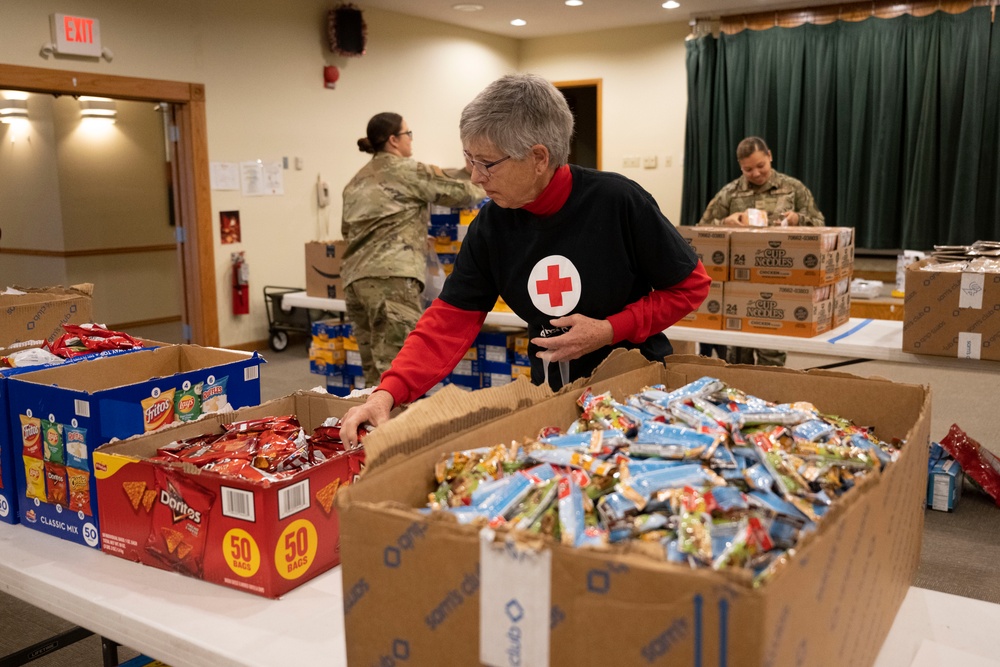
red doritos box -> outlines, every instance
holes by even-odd
[[[102,548],[108,554],[268,597],[276,598],[340,563],[339,520],[333,504],[337,490],[352,483],[364,465],[363,449],[346,450],[279,480],[260,476],[256,480],[231,474],[240,449],[235,445],[210,454],[204,443],[218,441],[221,434],[231,435],[242,424],[281,415],[294,416],[307,436],[330,417],[340,417],[359,402],[313,392],[299,392],[288,397],[233,412],[207,415],[196,421],[181,423],[98,448],[94,454]],[[255,471],[267,466],[263,434],[252,457]],[[212,461],[206,468],[196,467],[190,461]]]

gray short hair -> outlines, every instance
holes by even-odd
[[[504,76],[490,84],[463,109],[460,121],[460,136],[464,145],[471,140],[487,140],[502,152],[518,159],[525,158],[533,145],[540,144],[547,147],[552,166],[558,167],[567,163],[574,123],[573,116],[564,97],[556,87],[542,77],[532,74],[512,74]]]

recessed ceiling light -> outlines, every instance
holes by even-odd
[[[525,20],[521,19],[515,19],[510,22],[511,25],[521,27],[519,26],[524,26],[528,23]]]
[[[583,0],[565,0],[565,5],[573,7],[579,6],[583,5]]]
[[[482,10],[485,8],[481,5],[477,4],[457,4],[452,7],[455,10],[467,12],[473,12]]]
[[[680,3],[673,0],[669,0],[661,5],[664,9],[675,9],[680,7]]]

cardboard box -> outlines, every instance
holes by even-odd
[[[844,251],[848,246],[842,245],[849,240],[853,243],[853,228],[823,227],[781,228],[777,226],[760,229],[734,229],[730,237],[730,280],[761,283],[820,286],[830,284],[842,277],[845,258]]]
[[[722,281],[713,280],[708,294],[705,300],[698,309],[682,318],[676,325],[707,329],[721,330],[723,326],[723,319],[724,297]]]
[[[184,504],[181,485],[193,485],[196,491],[210,496],[210,509],[201,515],[201,528],[206,531],[200,568],[194,565],[182,572],[207,581],[272,598],[280,596],[340,563],[339,520],[327,493],[352,483],[365,463],[363,449],[351,450],[282,481],[259,483],[187,467],[183,468],[145,460],[156,454],[156,449],[177,440],[223,432],[223,424],[272,416],[295,415],[308,434],[330,416],[340,417],[359,402],[319,393],[299,392],[286,397],[233,412],[209,415],[200,420],[105,445],[94,452],[100,512],[100,526],[103,552],[162,569],[173,569],[146,546],[158,538],[152,505],[173,500],[178,507]],[[135,508],[125,488],[157,491],[149,511],[140,503]],[[177,485],[169,489],[157,485],[157,471],[169,471],[167,478]]]
[[[323,242],[310,242],[305,244],[306,290],[307,296],[324,298],[344,299],[344,286],[341,275],[343,256],[347,246],[344,240]]]
[[[910,353],[973,359],[1000,360],[1000,273],[957,273],[920,270],[937,262],[933,259],[924,259],[906,267],[902,350]]]
[[[612,355],[592,378],[556,395],[523,381],[466,395],[444,390],[379,428],[366,443],[369,470],[339,497],[348,664],[392,664],[382,659],[406,655],[413,664],[437,664],[445,654],[450,664],[479,665],[481,647],[511,649],[515,658],[536,641],[548,641],[547,662],[520,662],[533,665],[634,664],[856,665],[873,663],[918,567],[922,532],[930,414],[930,388],[827,371],[802,372],[783,368],[728,367],[717,361],[689,357],[663,367],[630,353]],[[602,551],[569,548],[543,538],[524,540],[497,528],[498,538],[510,537],[505,563],[531,568],[537,584],[523,599],[523,579],[511,577],[509,590],[483,596],[486,581],[496,581],[494,540],[474,527],[417,512],[434,486],[433,466],[442,453],[520,439],[553,424],[566,425],[578,416],[577,397],[584,386],[619,397],[660,381],[671,390],[707,374],[753,394],[777,402],[808,400],[822,410],[873,426],[883,439],[905,438],[900,458],[882,473],[868,476],[842,497],[771,580],[756,589],[745,577],[672,564],[639,549],[615,547]],[[482,636],[483,617],[503,621],[486,627],[491,635]]]
[[[20,417],[13,424],[10,418],[8,378],[22,374],[73,363],[80,363],[98,358],[136,352],[158,346],[163,344],[146,341],[148,347],[129,350],[113,350],[82,355],[65,360],[61,363],[30,367],[12,368],[0,368],[0,521],[13,524],[18,523],[19,496],[15,472],[16,466],[23,466],[22,453],[22,441],[24,436]],[[22,343],[10,348],[0,349],[0,357],[4,357],[16,352],[28,349],[41,347],[41,341],[30,343]]]
[[[703,227],[682,225],[677,227],[678,232],[689,242],[702,262],[707,273],[713,280],[724,281],[729,280],[730,266],[730,228],[721,228],[717,226],[707,226]]]
[[[828,331],[832,325],[833,309],[832,286],[819,287],[728,282],[724,286],[725,329],[729,330],[803,337],[811,337]]]
[[[931,446],[928,464],[928,473],[926,503],[928,507],[938,511],[950,512],[954,511],[961,496],[964,483],[964,472],[958,462],[949,455],[938,443],[934,442]]]
[[[93,284],[77,284],[67,288],[60,287],[30,288],[13,287],[24,294],[0,294],[0,347],[6,347],[18,342],[35,340],[52,342],[65,332],[61,326],[66,323],[80,324],[92,322],[92,300]]]
[[[851,316],[851,302],[850,285],[851,279],[849,275],[837,281],[834,286],[834,294],[832,324],[832,328],[836,328],[848,322]]]
[[[218,410],[227,404],[237,408],[260,403],[259,366],[263,361],[257,354],[189,345],[179,345],[96,359],[17,375],[8,379],[11,441],[22,442],[22,417],[40,431],[41,444],[51,439],[52,450],[17,451],[15,469],[20,521],[28,527],[94,548],[99,548],[98,507],[92,453],[100,444],[149,431],[175,421],[175,406],[196,405],[194,399],[186,403],[182,393],[201,383],[205,410]]]

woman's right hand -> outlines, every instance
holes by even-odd
[[[353,407],[346,413],[341,421],[340,432],[342,442],[349,448],[357,446],[358,442],[358,428],[366,423],[376,427],[389,419],[394,400],[393,396],[386,390],[376,390],[371,394],[363,405]]]

